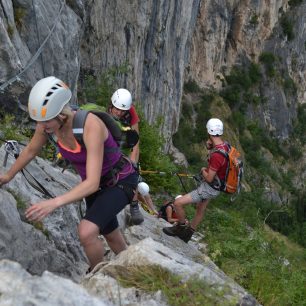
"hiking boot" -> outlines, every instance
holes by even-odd
[[[144,218],[139,208],[138,201],[133,201],[130,205],[130,211],[132,222],[134,225],[138,225],[142,223],[144,220]]]
[[[180,235],[177,236],[184,241],[185,243],[189,243],[188,242],[192,237],[192,236],[195,231],[195,230],[190,227],[191,226],[186,226],[185,231]]]
[[[176,236],[178,237],[186,243],[190,240],[194,232],[194,230],[189,226],[185,224],[178,224],[171,227],[167,227],[163,228],[163,232],[168,235],[171,236]]]

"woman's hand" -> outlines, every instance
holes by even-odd
[[[25,214],[26,218],[30,221],[34,221],[35,222],[40,221],[48,215],[57,208],[57,206],[54,198],[49,200],[43,201],[32,205],[26,210]]]
[[[11,177],[7,174],[2,174],[4,175],[0,175],[0,186],[1,186],[7,183],[11,180]]]

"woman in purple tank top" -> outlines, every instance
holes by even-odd
[[[90,269],[103,260],[104,251],[102,242],[98,238],[99,234],[103,234],[112,251],[117,254],[128,247],[118,227],[117,214],[132,200],[138,181],[138,175],[129,161],[123,159],[117,144],[103,122],[95,114],[89,113],[84,124],[83,133],[84,144],[79,144],[73,134],[73,121],[75,114],[68,105],[72,95],[70,89],[60,80],[52,76],[39,80],[30,92],[28,108],[30,117],[37,122],[34,135],[29,143],[9,170],[5,174],[0,176],[0,185],[7,183],[38,154],[48,140],[48,134],[53,134],[57,137],[59,150],[76,168],[82,179],[80,183],[69,191],[57,197],[36,203],[26,210],[26,218],[30,221],[40,221],[57,208],[77,201],[86,197],[87,210],[85,217],[81,220],[78,229],[80,240],[90,263]]]

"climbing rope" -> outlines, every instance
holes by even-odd
[[[44,187],[29,171],[25,168],[21,170],[21,172],[24,177],[31,186],[42,194],[47,198],[54,198],[55,196]],[[4,148],[6,152],[5,158],[4,159],[3,166],[5,167],[7,163],[8,156],[11,155],[16,159],[17,159],[20,153],[20,149],[19,144],[17,141],[13,140],[7,140],[9,141],[4,140],[5,144]]]
[[[20,81],[20,76],[26,72],[32,65],[40,55],[45,45],[51,36],[60,19],[62,11],[66,3],[66,1],[64,0],[62,5],[57,15],[57,17],[49,33],[38,49],[37,51],[27,64],[23,70],[15,76],[10,79],[6,82],[0,86],[0,91],[4,91],[5,88],[10,85],[16,81]]]
[[[192,175],[194,174],[183,173],[171,172],[167,172],[151,170],[144,170],[140,169],[139,172],[141,175],[146,174],[155,174],[163,176],[169,175],[178,177],[179,180],[181,185],[183,188],[185,193],[187,193],[188,192],[185,184],[184,183],[182,178],[188,178],[193,179],[197,186],[201,184],[203,179],[201,175],[202,174]]]

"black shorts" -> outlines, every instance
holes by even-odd
[[[138,175],[136,172],[131,174],[127,177],[119,181],[116,186],[110,187],[106,187],[87,197],[86,198],[86,207],[87,205],[86,213],[84,219],[94,223],[99,227],[101,234],[108,234],[118,228],[119,224],[116,216],[125,206],[131,202],[131,197],[128,193],[131,189],[136,190],[138,182]]]

